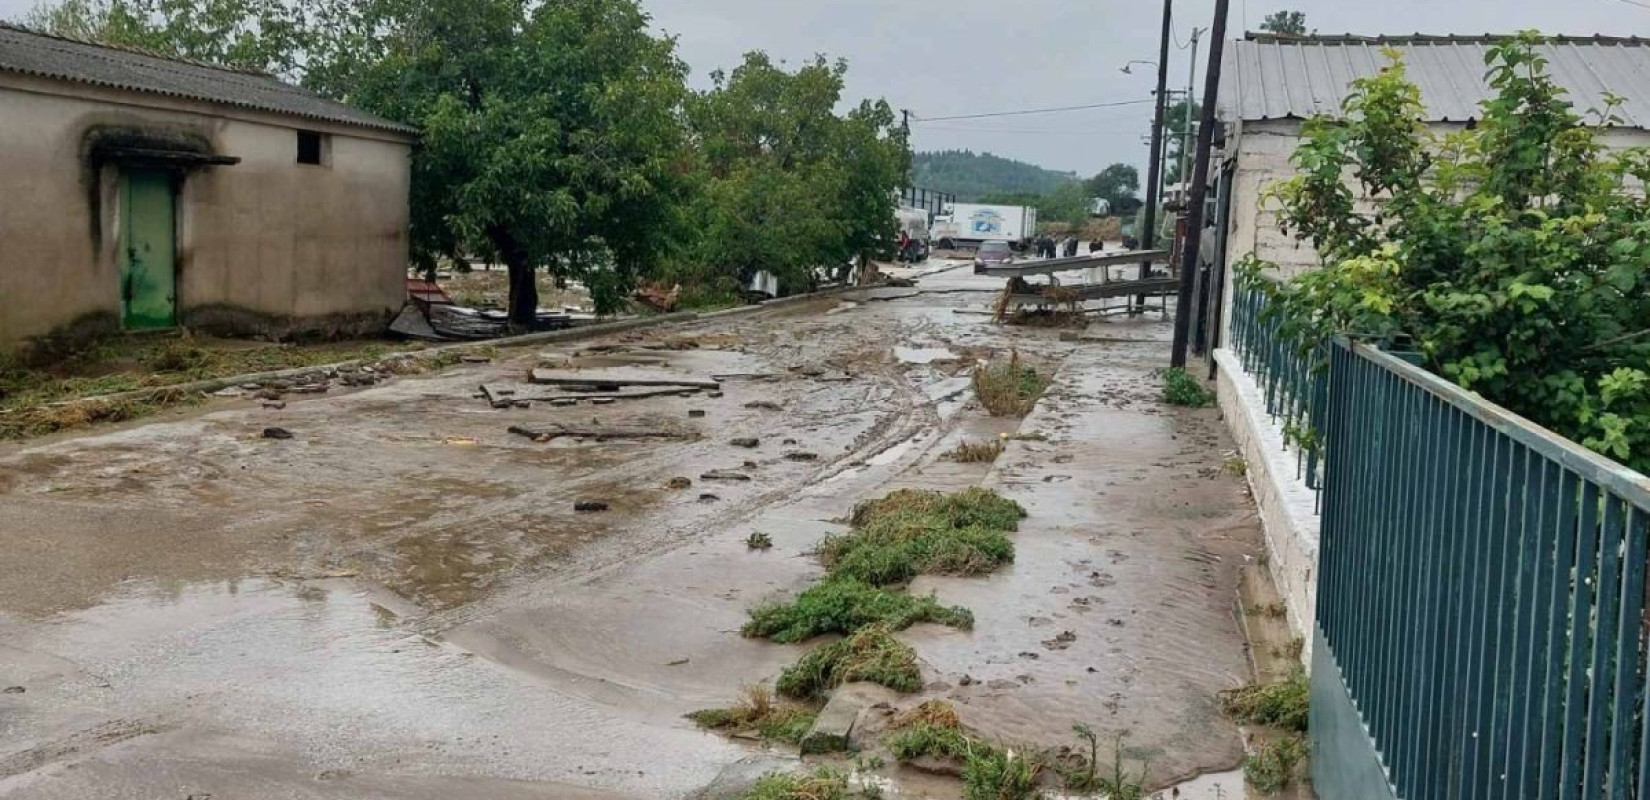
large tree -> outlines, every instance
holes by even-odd
[[[516,326],[531,323],[537,303],[536,269],[585,282],[600,313],[614,312],[639,272],[649,271],[662,255],[675,206],[682,189],[684,134],[679,113],[685,94],[685,68],[675,56],[673,41],[649,34],[649,19],[633,0],[566,0],[538,5],[519,0],[425,0],[404,5],[390,24],[385,56],[361,69],[353,99],[363,106],[422,128],[423,138],[413,160],[412,243],[416,263],[473,253],[495,257],[508,267],[510,286],[509,317]]]
[[[1307,33],[1305,12],[1286,10],[1280,10],[1267,15],[1260,26],[1260,30],[1277,34],[1301,36]]]
[[[1121,163],[1114,163],[1101,171],[1086,182],[1087,193],[1091,196],[1107,200],[1114,212],[1118,213],[1135,198],[1140,187],[1139,173],[1136,167]]]

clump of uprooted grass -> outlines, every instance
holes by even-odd
[[[776,684],[778,692],[788,697],[806,700],[819,700],[829,690],[844,683],[861,681],[876,683],[901,692],[913,692],[923,687],[915,653],[910,647],[898,641],[884,625],[871,625],[842,640],[818,647],[782,672]]]
[[[1303,732],[1307,730],[1309,707],[1309,684],[1303,670],[1296,669],[1289,679],[1279,683],[1262,685],[1257,684],[1221,693],[1219,698],[1222,710],[1239,723],[1267,725],[1288,731]]]
[[[1173,367],[1165,371],[1163,399],[1166,404],[1187,407],[1203,407],[1213,404],[1216,398],[1204,383],[1180,367]]]
[[[983,405],[992,416],[1020,417],[1029,413],[1040,396],[1050,383],[1049,379],[1035,369],[1020,360],[1017,351],[1013,351],[1007,361],[996,361],[976,367],[972,376],[972,382],[975,393]]]
[[[946,453],[945,457],[950,460],[962,463],[991,463],[1001,454],[1003,447],[1001,439],[976,442],[962,442],[954,449]]]
[[[824,581],[806,590],[788,602],[769,602],[752,609],[742,632],[746,637],[765,638],[782,643],[794,643],[827,633],[851,634],[872,624],[883,624],[890,630],[902,630],[919,622],[932,622],[966,629],[972,627],[973,614],[965,608],[941,606],[932,595],[920,597],[885,590],[855,579],[843,577],[829,577]]]
[[[852,578],[877,587],[900,583],[922,574],[980,575],[1014,559],[1014,546],[1004,533],[1016,529],[1025,512],[1017,503],[977,487],[954,494],[903,489],[857,506],[851,519],[854,529],[846,534],[829,537],[820,545],[819,556],[833,576]]]
[[[748,685],[734,707],[706,709],[689,713],[688,717],[703,728],[731,733],[753,731],[765,738],[795,744],[800,743],[814,723],[816,712],[799,705],[778,701],[765,685]]]
[[[1042,755],[1030,751],[1018,753],[1011,749],[998,747],[964,733],[953,708],[943,702],[931,701],[895,718],[895,732],[884,739],[884,743],[897,760],[903,763],[929,758],[962,763],[961,773],[966,800],[1021,800],[1038,796],[1038,787],[1046,765]]]
[[[1282,791],[1297,779],[1308,750],[1304,737],[1297,734],[1290,734],[1279,739],[1261,744],[1245,758],[1244,771],[1246,782],[1261,795],[1272,795]]]
[[[882,796],[874,788],[858,788],[853,786],[847,773],[830,767],[821,767],[811,773],[770,773],[764,776],[747,792],[739,796],[734,800],[853,800],[857,798],[872,798]]]

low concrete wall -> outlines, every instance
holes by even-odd
[[[1217,397],[1226,422],[1247,465],[1246,476],[1263,523],[1269,557],[1269,572],[1286,606],[1291,629],[1307,643],[1302,663],[1311,663],[1312,633],[1315,623],[1316,575],[1318,561],[1320,520],[1315,510],[1316,493],[1309,489],[1299,475],[1296,452],[1286,446],[1281,425],[1268,417],[1263,393],[1231,350],[1217,349],[1215,356],[1218,368]]]

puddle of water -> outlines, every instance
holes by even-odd
[[[929,364],[939,361],[955,361],[960,360],[960,356],[945,348],[919,348],[896,346],[893,350],[894,357],[902,363],[915,364]]]

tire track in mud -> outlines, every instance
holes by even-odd
[[[865,387],[860,403],[881,389],[891,389],[892,408],[878,413],[871,427],[858,436],[850,449],[823,460],[819,467],[800,477],[779,481],[771,488],[684,523],[666,526],[657,533],[646,533],[647,518],[609,534],[604,545],[590,548],[568,559],[511,579],[486,597],[453,608],[433,611],[407,622],[416,634],[436,638],[446,631],[479,622],[508,609],[530,603],[535,598],[599,578],[625,565],[696,543],[710,533],[749,522],[774,507],[795,499],[800,491],[827,481],[929,430],[941,431],[945,424],[925,390],[910,379],[899,364],[870,360],[863,353],[886,351],[887,334],[871,330],[839,345],[836,352],[860,350],[858,357],[820,359],[831,364],[852,363]],[[777,367],[803,354],[796,344],[753,347],[750,353]],[[651,464],[680,464],[680,454],[667,449],[644,453],[639,460]],[[899,325],[894,338],[926,333],[932,324],[920,320]],[[706,324],[703,330],[737,334],[760,320],[749,320],[731,329]],[[511,504],[539,504],[538,498],[518,498]],[[514,509],[481,516],[485,519],[516,513]],[[847,408],[851,401],[843,400],[837,408]]]

